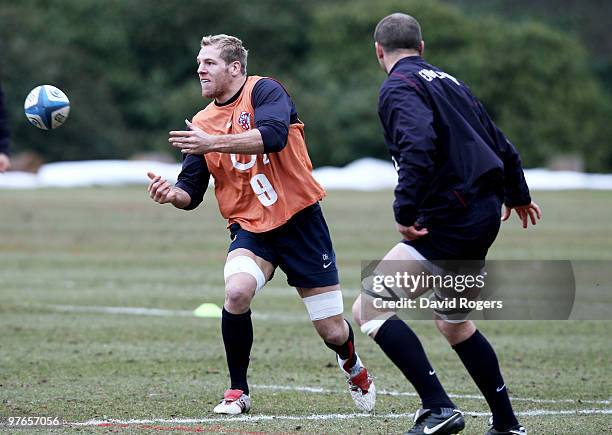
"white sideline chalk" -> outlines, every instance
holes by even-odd
[[[104,306],[84,306],[62,305],[50,305],[44,306],[58,312],[88,313],[113,314],[152,316],[167,316],[190,317],[196,317],[193,310],[178,310],[136,307]],[[276,321],[286,323],[301,323],[308,322],[307,316],[302,317],[294,315],[288,315],[284,312],[275,313],[271,312],[263,313],[253,312],[252,317],[258,320],[267,321]]]
[[[326,394],[344,394],[344,390],[337,390],[314,387],[274,385],[266,385],[254,384],[252,388],[283,391],[293,391]],[[511,401],[520,401],[545,404],[559,404],[563,403],[582,404],[595,404],[608,405],[612,402],[611,400],[571,399],[543,399],[531,398],[511,397]],[[413,392],[404,392],[384,390],[377,390],[378,395],[418,397],[418,394]],[[483,396],[479,395],[461,394],[454,394],[452,393],[448,395],[452,398],[466,399],[485,400]]]
[[[384,414],[352,413],[350,414],[323,414],[301,415],[260,415],[233,417],[191,418],[185,418],[165,419],[161,418],[145,419],[130,419],[126,420],[110,419],[105,420],[93,419],[81,422],[70,422],[64,423],[68,426],[98,426],[107,424],[124,425],[163,424],[183,424],[216,423],[256,422],[261,421],[284,420],[291,420],[300,421],[307,420],[311,421],[330,420],[344,420],[358,418],[412,418],[414,413],[390,413]],[[612,409],[583,409],[581,410],[536,410],[519,412],[515,413],[520,417],[543,416],[577,415],[612,414]],[[490,413],[482,412],[464,411],[465,415],[481,417],[490,417]]]

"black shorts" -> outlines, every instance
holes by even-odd
[[[432,272],[438,275],[444,275],[448,273],[460,273],[464,275],[479,275],[485,263],[485,258],[499,231],[501,220],[501,213],[502,199],[495,195],[490,195],[473,201],[468,208],[450,218],[438,221],[433,220],[423,225],[429,230],[427,235],[413,241],[402,241],[412,247],[428,261]],[[470,292],[458,293],[451,291],[433,288],[433,294],[429,297],[437,301],[456,298],[460,296],[472,300],[476,300],[482,296],[477,288]],[[462,309],[458,307],[454,309],[444,309],[433,308],[439,318],[452,322],[461,322],[468,318],[473,309]]]
[[[273,230],[262,233],[255,233],[242,229],[237,223],[230,225],[231,241],[228,252],[241,248],[247,249],[270,263],[275,267],[279,266],[287,276],[287,283],[292,287],[313,288],[340,284],[336,264],[336,260],[329,231],[319,204],[315,203],[292,216],[287,223]]]
[[[499,231],[501,220],[501,213],[502,199],[495,195],[491,195],[483,198],[475,199],[468,208],[444,220],[432,220],[422,225],[428,229],[428,234],[418,239],[411,241],[404,240],[403,243],[410,245],[428,260],[484,260]]]

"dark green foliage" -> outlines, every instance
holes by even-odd
[[[314,164],[343,164],[362,156],[387,157],[376,112],[378,88],[385,77],[374,58],[372,33],[379,18],[398,10],[414,14],[422,23],[428,60],[468,83],[521,152],[527,166],[542,165],[552,154],[571,153],[584,155],[590,169],[612,170],[612,153],[608,147],[610,98],[602,92],[584,49],[570,32],[560,32],[535,22],[514,23],[497,18],[470,18],[458,10],[438,1],[358,0],[348,3],[339,0],[306,2],[269,0],[255,2],[116,0],[0,1],[0,72],[10,111],[14,151],[35,150],[50,161],[70,159],[125,158],[139,151],[158,150],[174,153],[167,147],[167,130],[182,127],[183,122],[207,103],[201,99],[195,71],[195,58],[202,35],[223,32],[240,36],[250,50],[249,73],[270,75],[283,81],[294,99],[305,126]],[[29,126],[22,113],[23,98],[32,87],[44,83],[54,84],[64,90],[71,98],[72,110],[68,123],[57,131],[43,132]]]
[[[312,67],[303,81],[311,90],[307,97],[308,104],[303,109],[305,119],[316,126],[309,130],[311,143],[324,145],[322,149],[315,149],[316,158],[346,159],[369,155],[385,157],[381,131],[376,125],[376,98],[378,86],[385,76],[378,68],[373,51],[372,33],[379,18],[394,11],[406,11],[417,17],[421,23],[426,44],[425,56],[427,60],[466,82],[485,104],[493,118],[518,148],[527,166],[543,165],[549,156],[559,153],[584,153],[588,160],[593,152],[605,153],[608,147],[599,129],[604,127],[605,103],[594,75],[589,71],[586,53],[576,40],[537,23],[507,24],[497,19],[469,19],[458,10],[436,2],[388,0],[374,3],[363,0],[352,2],[350,13],[341,4],[331,3],[316,12],[317,23],[310,35],[313,42]],[[589,159],[590,167],[596,169],[610,169],[599,159]]]
[[[528,23],[535,20],[551,26],[557,33],[579,41],[585,46],[589,54],[588,58],[584,59],[583,49],[578,49],[581,58],[580,68],[589,70],[586,75],[590,78],[586,83],[581,80],[570,85],[574,94],[585,91],[581,106],[585,107],[581,117],[586,119],[594,139],[580,141],[580,145],[573,145],[572,149],[581,153],[585,159],[589,170],[610,170],[612,166],[612,149],[609,138],[612,134],[612,126],[609,121],[612,117],[612,35],[609,30],[612,2],[604,0],[541,0],[537,1],[525,0],[443,0],[447,3],[460,6],[471,17],[478,17],[495,15],[498,21],[515,27],[517,23]],[[601,86],[592,89],[591,72],[594,72]],[[581,133],[580,128],[576,132]]]

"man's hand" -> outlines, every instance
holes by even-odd
[[[541,220],[542,214],[540,207],[534,202],[531,202],[529,205],[512,207],[505,206],[505,210],[501,220],[506,221],[510,216],[513,209],[515,210],[519,218],[521,219],[523,228],[527,229],[528,225],[528,220],[531,220],[532,225],[536,225],[537,220]]]
[[[177,200],[177,195],[175,190],[172,185],[165,180],[151,172],[148,172],[147,175],[151,180],[148,186],[148,192],[151,198],[155,201],[161,204],[169,203],[173,203]]]
[[[9,157],[5,154],[4,153],[0,153],[0,173],[3,173],[11,167],[9,166],[11,166]]]
[[[187,127],[191,130],[183,131],[170,131],[168,140],[172,146],[180,149],[183,154],[195,154],[202,155],[213,151],[212,147],[213,147],[215,136],[208,134],[187,120],[185,120]]]
[[[415,240],[428,234],[428,230],[426,228],[422,228],[418,229],[413,225],[409,227],[404,226],[396,222],[396,228],[405,239],[410,241]]]

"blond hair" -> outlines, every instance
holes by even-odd
[[[220,49],[220,58],[227,64],[237,61],[241,63],[241,73],[246,76],[248,51],[243,45],[242,41],[236,37],[224,34],[220,34],[216,35],[212,35],[204,36],[201,41],[201,47],[209,46],[213,46]]]

